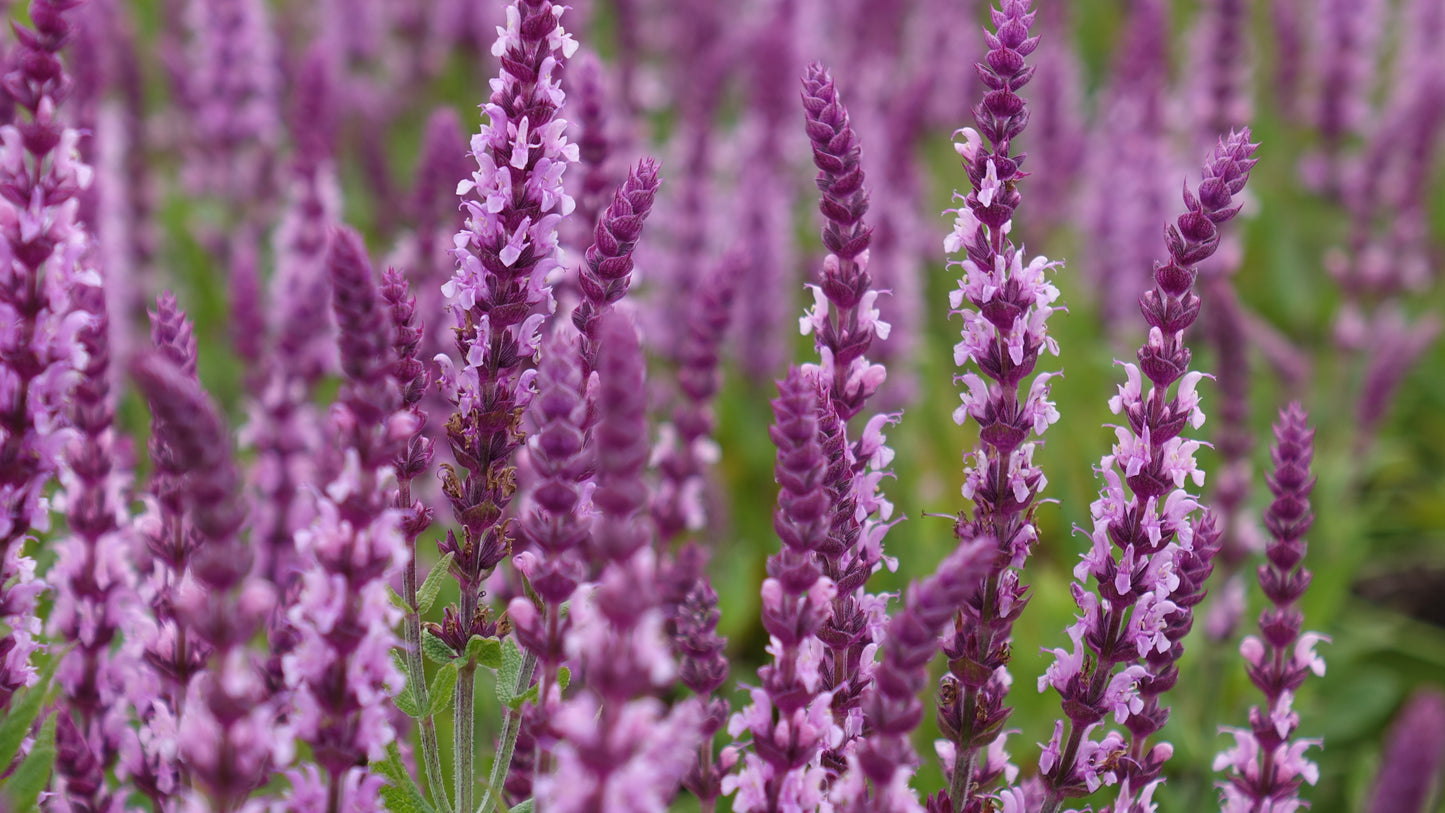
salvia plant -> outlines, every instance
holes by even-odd
[[[1162,811],[1429,813],[1445,785],[1444,393],[1438,270],[1445,259],[1445,8],[1438,1],[1044,0],[578,1],[29,0],[0,39],[0,812],[713,813],[1148,813]]]

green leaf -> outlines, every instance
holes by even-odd
[[[557,676],[557,680],[558,686],[561,691],[565,691],[568,687],[570,683],[570,671],[571,670],[564,666],[559,668]]]
[[[28,755],[11,776],[5,786],[5,795],[10,803],[11,809],[17,811],[29,811],[38,809],[38,797],[49,782],[56,756],[55,738],[56,718],[52,713],[45,720]]]
[[[448,552],[436,565],[432,567],[423,583],[418,590],[418,609],[421,614],[427,613],[434,602],[454,558],[454,554]]]
[[[35,721],[39,716],[50,689],[54,672],[61,658],[61,653],[55,653],[40,675],[37,683],[19,693],[13,698],[10,710],[0,721],[0,766],[9,766],[19,751],[23,740],[28,736]]]
[[[424,630],[422,634],[422,650],[427,659],[435,663],[444,664],[450,663],[457,658],[452,649],[438,637],[429,631]]]
[[[394,813],[435,813],[435,810],[405,768],[397,745],[394,741],[388,745],[386,759],[371,766],[388,779],[388,785],[381,790],[381,794],[388,810]]]
[[[393,588],[388,585],[387,590],[392,603],[405,612],[410,612],[412,609],[403,597]]]
[[[405,714],[413,718],[421,718],[425,712],[421,708],[411,685],[409,683],[404,690],[393,698],[395,705]]]
[[[429,687],[429,698],[430,706],[429,713],[434,715],[448,707],[451,703],[458,677],[458,667],[455,661],[446,664],[436,673]]]
[[[510,813],[533,813],[534,809],[534,799],[528,799],[510,808]]]
[[[497,668],[496,697],[500,703],[511,708],[516,708],[520,705],[520,701],[516,696],[515,687],[520,670],[523,658],[519,648],[513,639],[509,638],[500,644],[500,664]]]
[[[403,790],[391,785],[386,785],[379,790],[386,810],[392,813],[424,813],[424,809],[417,806],[412,796]]]
[[[503,662],[501,641],[496,638],[483,638],[479,636],[474,636],[467,642],[466,657],[471,660],[488,669],[497,670],[502,666]]]

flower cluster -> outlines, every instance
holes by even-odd
[[[1265,524],[1271,536],[1266,551],[1267,564],[1259,567],[1259,581],[1269,604],[1259,619],[1260,636],[1248,636],[1240,646],[1251,681],[1265,694],[1267,706],[1251,708],[1249,729],[1224,729],[1235,738],[1235,746],[1221,753],[1214,762],[1215,771],[1228,770],[1228,781],[1221,783],[1221,809],[1231,813],[1261,809],[1292,811],[1303,806],[1297,794],[1303,782],[1316,783],[1320,769],[1305,757],[1305,751],[1321,742],[1315,739],[1291,739],[1300,721],[1292,706],[1294,695],[1308,674],[1324,675],[1325,663],[1314,651],[1315,644],[1328,639],[1316,633],[1301,633],[1303,614],[1296,605],[1311,582],[1310,571],[1300,567],[1307,549],[1303,537],[1313,522],[1308,497],[1314,483],[1310,470],[1314,433],[1300,404],[1292,403],[1279,414],[1271,456],[1275,467],[1267,482],[1275,498],[1265,512]]]
[[[958,210],[954,231],[944,240],[947,251],[966,250],[959,287],[950,294],[950,313],[963,317],[961,340],[954,348],[955,364],[968,370],[959,379],[968,389],[953,417],[960,426],[971,419],[979,425],[979,445],[969,454],[962,494],[973,501],[973,512],[959,512],[954,530],[961,542],[977,536],[992,539],[999,546],[980,589],[958,609],[957,620],[943,642],[950,666],[940,685],[939,724],[954,753],[949,797],[959,810],[993,774],[978,759],[999,738],[1011,711],[1005,704],[1011,678],[1007,670],[1012,624],[1027,604],[1027,589],[1018,576],[1038,535],[1033,515],[1035,501],[1047,480],[1033,461],[1037,440],[1060,417],[1050,397],[1050,380],[1059,373],[1041,372],[1029,381],[1044,350],[1058,355],[1058,345],[1047,333],[1047,321],[1060,294],[1047,275],[1058,265],[1041,256],[1026,262],[1024,250],[1010,239],[1014,213],[1021,202],[1022,155],[1011,155],[1011,146],[1029,121],[1029,107],[1018,92],[1034,75],[1024,59],[1038,47],[1039,37],[1029,35],[1035,15],[1028,2],[1009,2],[993,13],[994,31],[984,31],[989,50],[977,68],[989,91],[974,112],[980,129],[964,128],[957,150],[973,187]]]
[[[825,219],[821,240],[828,251],[819,281],[810,285],[815,302],[799,321],[803,334],[813,333],[821,364],[804,364],[801,375],[819,381],[818,429],[827,466],[824,481],[829,513],[827,539],[819,549],[822,574],[834,587],[831,610],[818,635],[830,652],[822,667],[822,687],[831,693],[834,722],[843,731],[840,741],[829,744],[825,762],[831,776],[842,770],[848,749],[862,732],[861,698],[874,664],[868,650],[883,634],[885,597],[867,593],[866,581],[885,562],[882,546],[893,508],[878,490],[894,452],[885,445],[884,427],[897,421],[897,415],[873,414],[857,438],[850,437],[848,422],[860,414],[886,378],[886,369],[865,356],[875,339],[887,339],[891,325],[879,319],[876,290],[867,269],[871,231],[862,219],[868,207],[860,145],[831,74],[816,62],[808,67],[803,83],[803,102],[820,194],[819,207]]]
[[[45,585],[36,578],[35,562],[23,551],[27,541],[50,527],[50,507],[45,491],[60,467],[73,431],[67,427],[69,398],[86,363],[86,347],[77,337],[92,317],[73,303],[77,289],[99,286],[101,278],[84,258],[89,239],[76,217],[80,194],[90,185],[92,170],[78,159],[79,132],[63,123],[58,108],[72,87],[58,54],[72,34],[72,0],[36,0],[29,9],[35,30],[17,29],[19,46],[7,59],[4,90],[19,112],[0,131],[0,317],[0,629],[0,711],[8,707],[14,692],[38,680],[30,656],[37,650],[41,624],[35,613],[35,601]]]
[[[1200,442],[1183,437],[1185,427],[1199,428],[1205,420],[1196,386],[1204,375],[1187,370],[1191,355],[1183,340],[1184,330],[1196,320],[1201,302],[1192,291],[1198,264],[1214,252],[1220,240],[1219,226],[1239,212],[1231,201],[1244,187],[1255,161],[1247,129],[1220,141],[1204,168],[1198,194],[1184,188],[1185,213],[1166,232],[1169,262],[1155,265],[1155,285],[1139,299],[1151,332],[1137,354],[1139,365],[1125,364],[1126,379],[1109,407],[1127,423],[1114,429],[1118,442],[1098,467],[1105,485],[1090,510],[1093,518],[1092,546],[1074,571],[1073,596],[1082,614],[1068,630],[1073,650],[1054,649],[1055,661],[1039,681],[1040,692],[1052,687],[1060,695],[1067,721],[1060,720],[1039,761],[1049,798],[1044,810],[1056,811],[1064,798],[1089,794],[1102,786],[1124,781],[1121,796],[1134,805],[1144,804],[1130,794],[1148,794],[1173,748],[1164,742],[1146,749],[1146,738],[1161,728],[1168,714],[1140,696],[1161,692],[1172,683],[1172,665],[1182,651],[1179,613],[1188,613],[1188,602],[1175,601],[1197,590],[1181,572],[1205,566],[1187,559],[1202,535],[1198,501],[1185,487],[1187,481],[1202,486],[1204,474],[1193,459]],[[1118,725],[1127,723],[1133,742],[1117,731],[1098,731],[1110,715]]]
[[[826,487],[827,461],[819,441],[820,383],[801,369],[793,368],[779,384],[779,397],[772,402],[775,420],[769,432],[778,450],[775,474],[780,490],[773,523],[784,547],[768,559],[768,576],[762,587],[762,622],[771,639],[768,649],[773,661],[759,670],[761,686],[750,689],[751,704],[731,717],[727,731],[735,738],[745,732],[751,733],[751,751],[744,756],[740,772],[723,780],[723,793],[737,793],[733,803],[735,811],[774,811],[815,808],[822,798],[827,771],[821,763],[824,749],[837,748],[843,735],[830,709],[833,694],[823,686],[823,663],[827,650],[819,635],[832,611],[838,585],[824,575],[820,553],[831,531],[829,494]]]
[[[366,758],[381,759],[394,736],[389,709],[390,698],[402,688],[402,679],[389,655],[399,642],[393,630],[401,615],[388,596],[387,587],[407,561],[401,513],[391,505],[392,464],[413,427],[413,414],[399,410],[401,400],[393,377],[392,325],[379,300],[377,285],[358,234],[348,231],[334,233],[327,257],[345,386],[332,415],[333,471],[324,492],[316,495],[316,518],[296,536],[297,553],[303,562],[298,593],[287,613],[299,639],[283,659],[286,683],[293,693],[288,726],[293,737],[310,745],[315,763],[325,772],[331,795],[349,787],[343,803],[349,809],[375,804],[381,778],[348,778]],[[293,796],[301,796],[321,781],[316,772],[291,772]]]
[[[865,697],[864,706],[869,732],[855,754],[849,756],[849,771],[830,793],[838,811],[880,811],[884,813],[913,813],[922,809],[909,781],[918,760],[909,737],[923,718],[923,708],[918,696],[927,681],[927,665],[939,649],[939,637],[960,606],[978,592],[994,558],[997,543],[990,538],[964,539],[925,582],[913,584],[905,595],[903,610],[890,619],[883,659],[874,676],[875,684]],[[869,795],[864,780],[872,781],[873,793]]]
[[[558,740],[553,747],[553,771],[537,779],[535,789],[539,805],[555,811],[664,811],[688,767],[700,734],[702,710],[695,702],[683,702],[669,711],[652,693],[673,684],[677,671],[665,639],[650,525],[645,512],[646,490],[641,477],[648,457],[645,409],[645,368],[638,332],[626,316],[610,312],[598,324],[599,343],[597,408],[599,416],[595,428],[596,488],[591,497],[596,513],[591,524],[590,551],[601,571],[598,584],[582,586],[573,596],[565,651],[579,669],[587,687],[557,707],[548,723]],[[525,607],[525,598],[512,602],[514,611]]]
[[[461,583],[460,623],[475,626],[482,582],[506,556],[511,532],[501,519],[515,491],[512,459],[521,442],[517,420],[531,397],[531,377],[524,362],[537,352],[543,315],[536,310],[551,307],[546,275],[556,267],[557,223],[574,205],[562,186],[563,171],[577,159],[577,149],[565,139],[566,121],[557,115],[564,101],[558,71],[577,46],[559,23],[564,7],[545,0],[519,0],[507,7],[507,23],[492,50],[505,67],[484,110],[489,120],[471,142],[478,169],[457,187],[467,211],[466,228],[457,235],[457,271],[443,288],[454,318],[456,359],[440,355],[442,389],[456,410],[446,425],[447,437],[461,472],[445,465],[444,491],[462,531],[460,539],[450,531],[441,549],[454,555],[452,571]]]

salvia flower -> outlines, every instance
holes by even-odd
[[[1181,571],[1202,532],[1197,501],[1185,485],[1202,486],[1204,473],[1193,460],[1200,443],[1182,436],[1186,427],[1198,428],[1205,421],[1197,388],[1203,374],[1187,370],[1191,356],[1182,336],[1198,315],[1201,299],[1192,291],[1199,263],[1213,254],[1220,241],[1219,226],[1239,212],[1231,201],[1244,187],[1255,161],[1247,129],[1220,141],[1204,168],[1198,194],[1184,187],[1185,212],[1165,233],[1170,260],[1154,267],[1155,286],[1140,298],[1140,306],[1151,331],[1137,355],[1139,365],[1125,364],[1126,379],[1109,407],[1127,423],[1114,429],[1118,442],[1098,467],[1105,485],[1090,510],[1093,518],[1092,546],[1076,568],[1072,592],[1081,614],[1069,630],[1073,650],[1055,649],[1055,662],[1039,680],[1040,692],[1051,687],[1059,693],[1068,722],[1060,721],[1040,763],[1048,798],[1043,810],[1056,813],[1065,798],[1084,795],[1128,777],[1132,793],[1143,793],[1173,751],[1166,742],[1145,751],[1143,741],[1162,726],[1165,714],[1153,710],[1146,716],[1140,691],[1169,673],[1150,671],[1173,663],[1159,658],[1174,647],[1171,632],[1181,610]],[[1134,742],[1103,726],[1110,715],[1119,724],[1127,723]]]
[[[1437,690],[1422,689],[1416,692],[1399,712],[1387,736],[1380,771],[1376,778],[1366,810],[1370,813],[1424,813],[1441,783],[1442,776],[1445,772],[1445,697]]]
[[[711,437],[716,422],[712,404],[720,386],[720,349],[732,320],[732,307],[747,258],[740,251],[727,252],[705,277],[690,305],[685,332],[678,355],[681,364],[677,374],[681,398],[674,410],[671,423],[664,426],[656,455],[661,478],[652,503],[652,515],[661,538],[669,541],[685,530],[697,531],[707,522],[704,501],[706,463],[715,462],[719,452]]]
[[[186,138],[187,158],[184,174],[188,187],[202,194],[237,196],[245,203],[259,203],[268,192],[272,159],[282,133],[279,101],[281,88],[276,38],[265,3],[258,0],[187,0],[185,14],[190,33],[179,96],[190,109],[194,128]]]
[[[1248,729],[1227,728],[1221,731],[1232,735],[1236,744],[1215,757],[1214,770],[1228,772],[1227,781],[1220,783],[1222,811],[1294,810],[1304,806],[1297,796],[1302,783],[1314,784],[1319,778],[1319,768],[1304,755],[1308,749],[1320,745],[1320,740],[1293,737],[1300,720],[1292,708],[1293,698],[1309,673],[1324,675],[1325,663],[1313,648],[1326,638],[1316,633],[1302,633],[1303,615],[1296,605],[1311,581],[1311,572],[1301,566],[1307,547],[1303,537],[1313,522],[1308,496],[1314,484],[1310,466],[1313,455],[1313,434],[1304,409],[1296,402],[1283,409],[1274,428],[1275,442],[1270,452],[1274,468],[1267,481],[1274,500],[1265,510],[1264,521],[1271,538],[1266,549],[1267,563],[1259,567],[1259,580],[1268,603],[1259,620],[1260,636],[1248,636],[1240,646],[1250,679],[1266,695],[1266,706],[1251,708]]]
[[[246,520],[239,473],[234,464],[229,434],[213,402],[197,382],[159,353],[140,357],[131,363],[132,378],[151,406],[176,471],[182,475],[182,500],[199,544],[191,558],[189,579],[178,587],[175,603],[178,621],[211,651],[206,669],[194,678],[175,728],[174,749],[196,787],[216,809],[233,809],[268,780],[274,761],[285,758],[289,741],[275,737],[278,710],[264,679],[264,661],[249,645],[274,609],[277,600],[271,584],[251,574],[255,555],[240,535]]]
[[[294,690],[288,724],[297,740],[310,744],[313,756],[334,789],[353,781],[346,777],[365,759],[381,760],[395,736],[389,717],[390,698],[404,682],[389,654],[399,641],[393,630],[401,615],[388,596],[387,585],[407,562],[402,513],[392,507],[392,464],[412,428],[413,416],[403,410],[393,373],[391,322],[383,308],[361,238],[352,231],[336,231],[327,256],[345,385],[331,416],[332,441],[341,463],[316,499],[316,519],[296,537],[303,563],[299,592],[287,615],[300,638],[283,662],[288,686]],[[363,803],[351,797],[342,803],[347,808]]]
[[[257,452],[252,485],[260,494],[253,526],[261,543],[263,572],[283,590],[294,578],[298,566],[293,536],[310,522],[309,506],[295,495],[305,484],[317,482],[319,472],[312,465],[324,443],[323,419],[309,403],[321,378],[336,368],[336,342],[332,316],[326,305],[330,298],[326,256],[331,234],[340,216],[340,191],[327,147],[314,145],[298,154],[289,181],[284,209],[273,239],[277,270],[271,283],[268,363],[251,372],[260,383],[244,435]],[[319,97],[310,107],[324,107],[328,92],[324,76],[312,78],[308,92]],[[307,128],[320,125],[298,123],[298,138],[306,139]]]
[[[127,676],[143,667],[132,659],[133,650],[116,647],[125,609],[137,602],[134,568],[127,556],[132,546],[126,536],[129,526],[125,503],[129,484],[116,443],[105,296],[99,288],[83,287],[76,292],[76,305],[92,314],[92,322],[79,336],[88,356],[74,394],[69,423],[77,430],[67,449],[62,474],[67,522],[71,535],[60,543],[50,577],[58,589],[49,621],[51,634],[71,643],[57,676],[70,709],[61,715],[64,746],[57,757],[57,773],[65,782],[61,795],[81,810],[109,810],[112,800],[103,778],[105,770],[115,763],[128,723],[125,697]]]
[[[527,360],[537,353],[543,316],[537,309],[551,307],[546,276],[556,267],[557,223],[574,208],[562,185],[563,171],[577,159],[577,148],[565,139],[566,121],[557,115],[564,101],[558,73],[577,45],[559,23],[564,7],[545,0],[518,0],[507,7],[507,23],[492,50],[504,66],[485,111],[488,119],[471,143],[478,170],[457,186],[467,212],[466,227],[456,237],[457,272],[442,288],[455,322],[456,361],[441,355],[441,388],[455,409],[445,429],[461,473],[444,465],[443,489],[462,530],[460,538],[449,532],[442,551],[456,554],[452,569],[461,583],[461,614],[464,624],[476,618],[482,582],[508,553],[510,530],[500,521],[516,490],[512,459],[521,442],[518,421],[532,395]]]
[[[796,367],[779,384],[779,397],[773,401],[775,420],[769,431],[777,448],[775,476],[780,488],[773,524],[784,546],[768,560],[768,576],[762,587],[762,622],[770,638],[771,662],[759,670],[761,686],[750,689],[751,704],[734,714],[727,725],[730,736],[751,733],[751,747],[737,773],[722,780],[723,793],[734,794],[734,811],[783,811],[815,809],[823,799],[827,770],[821,765],[824,750],[839,746],[844,732],[835,722],[830,706],[832,693],[823,688],[822,666],[828,650],[817,634],[831,615],[837,586],[823,574],[819,552],[829,539],[831,512],[827,483],[827,461],[819,437],[820,383]]]
[[[879,318],[876,289],[868,272],[869,227],[862,220],[869,206],[858,140],[829,71],[816,63],[809,66],[803,81],[803,105],[821,192],[819,207],[825,221],[821,238],[828,251],[818,283],[810,286],[815,302],[799,321],[803,334],[812,333],[821,363],[804,365],[802,375],[821,386],[818,423],[826,465],[825,486],[830,512],[828,538],[819,553],[823,575],[835,587],[829,617],[819,635],[830,652],[822,673],[825,688],[832,693],[832,710],[844,738],[829,745],[828,770],[835,774],[843,768],[846,750],[862,730],[860,703],[873,663],[865,654],[882,633],[885,598],[867,593],[866,579],[884,563],[882,544],[893,508],[878,490],[893,455],[882,429],[897,420],[897,415],[872,414],[857,437],[851,437],[847,422],[860,414],[887,377],[884,366],[870,362],[866,355],[875,338],[887,339],[891,325]]]
[[[977,68],[988,90],[974,112],[980,129],[965,128],[958,149],[973,187],[958,210],[954,231],[944,240],[947,251],[966,250],[959,287],[950,294],[951,311],[965,322],[953,357],[965,373],[957,378],[967,389],[953,417],[961,426],[971,420],[979,425],[979,443],[967,457],[962,495],[973,501],[973,510],[959,512],[954,529],[961,542],[986,536],[998,546],[979,589],[958,607],[958,614],[942,645],[951,666],[940,684],[939,723],[955,754],[949,794],[956,809],[964,808],[989,768],[980,759],[1000,737],[1012,710],[1006,705],[1012,624],[1027,604],[1027,590],[1019,574],[1039,534],[1033,517],[1036,499],[1048,481],[1033,461],[1037,440],[1060,417],[1048,395],[1055,372],[1040,372],[1030,380],[1044,351],[1058,355],[1058,346],[1046,329],[1060,293],[1048,276],[1059,265],[1041,256],[1026,261],[1024,250],[1010,239],[1014,213],[1020,204],[1023,155],[1011,155],[1012,144],[1029,120],[1029,106],[1018,92],[1034,75],[1024,59],[1036,49],[1040,38],[1028,36],[1035,15],[1028,3],[1012,2],[994,13],[995,31],[984,31],[990,50]]]
[[[552,750],[552,772],[536,778],[535,789],[539,805],[553,811],[623,811],[640,813],[666,810],[693,760],[703,714],[699,704],[686,700],[669,711],[652,693],[673,684],[677,670],[663,633],[663,617],[642,476],[647,458],[644,360],[636,328],[621,314],[609,313],[599,323],[597,422],[594,431],[596,460],[592,552],[602,566],[599,584],[581,586],[572,599],[565,654],[579,667],[586,688],[561,704],[547,722],[557,741]]]
[[[148,449],[152,469],[146,497],[147,511],[134,519],[133,531],[146,548],[145,576],[136,587],[146,609],[129,614],[124,638],[133,658],[148,668],[134,671],[127,685],[127,699],[137,718],[136,731],[125,733],[120,752],[120,771],[159,808],[180,791],[185,780],[175,754],[176,719],[193,676],[204,668],[210,649],[187,631],[177,612],[177,591],[189,573],[191,559],[200,541],[188,518],[181,456],[171,445],[172,433],[161,414],[153,411]],[[197,374],[197,348],[192,325],[169,291],[157,297],[156,310],[149,312],[153,350],[193,382]]]
[[[543,604],[539,611],[526,597],[514,597],[509,612],[520,644],[535,654],[542,668],[539,695],[544,708],[557,700],[552,695],[566,657],[564,646],[571,621],[561,608],[588,576],[588,563],[583,547],[591,532],[589,518],[593,454],[587,443],[591,436],[579,338],[568,328],[559,327],[546,341],[535,384],[537,393],[529,406],[537,427],[528,440],[529,458],[536,477],[519,516],[519,534],[527,549],[514,559]]]
[[[579,284],[582,298],[572,316],[572,320],[584,339],[583,352],[589,368],[595,359],[597,323],[603,313],[626,294],[630,285],[633,266],[632,253],[653,204],[660,182],[657,163],[645,158],[632,170],[597,223],[593,243],[586,251],[584,264],[580,270]]]
[[[81,192],[89,186],[93,171],[78,159],[79,132],[61,123],[57,109],[71,87],[58,55],[73,32],[68,12],[78,4],[69,0],[35,0],[29,11],[35,30],[16,28],[18,47],[7,58],[4,91],[18,109],[13,121],[0,129],[0,309],[0,628],[7,630],[0,638],[0,710],[7,708],[14,692],[38,679],[29,658],[39,646],[40,621],[35,614],[35,600],[45,585],[35,577],[35,563],[23,550],[33,533],[49,529],[50,505],[45,496],[73,434],[67,426],[67,403],[86,362],[86,347],[78,338],[92,317],[71,302],[78,288],[99,286],[99,275],[81,259],[90,239],[75,218]]]
[[[996,543],[991,538],[964,539],[927,580],[912,585],[905,593],[903,609],[890,620],[884,645],[882,662],[874,674],[874,684],[863,701],[869,732],[850,759],[848,771],[830,792],[837,811],[876,811],[880,813],[911,813],[924,810],[908,783],[918,762],[909,736],[923,718],[923,706],[918,696],[928,680],[927,666],[939,647],[939,637],[956,612],[956,608],[978,592],[995,557]]]

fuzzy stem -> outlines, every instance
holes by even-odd
[[[498,749],[489,777],[488,786],[483,792],[481,804],[477,809],[477,813],[485,813],[492,804],[494,788],[499,788],[508,775],[521,725],[520,709],[514,710],[509,709],[505,715]],[[532,651],[526,651],[513,690],[513,697],[529,689],[538,658]],[[500,811],[501,795],[497,794],[497,806]]]
[[[459,670],[454,709],[454,739],[455,743],[454,774],[456,809],[463,811],[471,809],[476,778],[474,737],[475,733],[474,695],[477,664],[469,659]]]

